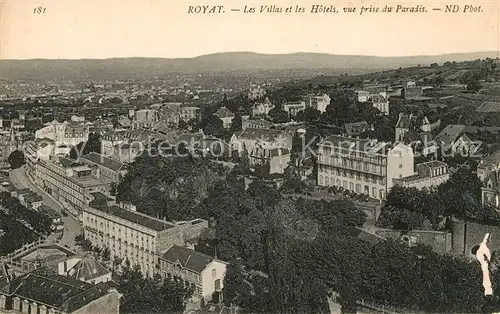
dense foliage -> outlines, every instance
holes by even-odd
[[[70,158],[74,159],[78,159],[80,157],[90,153],[93,152],[101,153],[101,143],[100,134],[96,133],[90,133],[87,142],[82,142],[71,148],[70,154]]]
[[[185,309],[187,300],[191,297],[193,290],[191,287],[186,287],[183,283],[157,277],[151,278],[143,276],[138,267],[134,268],[124,267],[122,274],[117,282],[118,286],[118,291],[124,295],[120,300],[120,313],[183,313]]]
[[[463,219],[487,222],[496,221],[500,221],[498,213],[491,209],[481,206],[481,184],[476,174],[470,170],[465,168],[460,168],[457,172],[453,174],[449,180],[435,189],[427,189],[419,190],[415,188],[409,188],[398,186],[393,187],[387,196],[387,201],[382,211],[377,224],[382,227],[388,227],[401,230],[407,230],[425,228],[425,222],[428,221],[428,227],[436,230],[444,227],[441,223],[444,217],[454,217]]]
[[[222,178],[225,173],[223,166],[211,162],[207,160],[188,157],[175,157],[169,158],[155,157],[147,152],[133,162],[127,173],[117,187],[117,198],[121,201],[127,201],[137,206],[138,210],[155,217],[166,218],[170,220],[183,220],[201,217],[197,211],[197,206],[206,196],[208,187],[215,181]]]
[[[0,192],[0,255],[9,253],[19,248],[24,244],[35,241],[40,235],[44,235],[51,232],[51,220],[44,213],[31,210],[22,205],[17,198],[11,197],[10,193],[6,192]]]
[[[15,169],[19,168],[25,164],[25,157],[23,152],[19,150],[14,150],[8,157],[8,163],[9,163],[11,168],[14,169]]]
[[[260,181],[255,181],[245,190],[244,183],[231,176],[225,181],[217,181],[210,190],[208,197],[203,204],[208,215],[216,218],[216,250],[219,257],[232,262],[228,269],[223,292],[225,303],[242,307],[244,312],[277,312],[281,313],[328,312],[328,297],[334,291],[344,312],[355,312],[359,300],[416,311],[435,312],[481,312],[485,304],[482,291],[480,266],[462,259],[446,255],[438,255],[426,247],[409,248],[398,242],[384,241],[374,245],[358,238],[359,230],[355,227],[363,225],[366,215],[349,201],[342,200],[330,202],[300,199],[296,201],[281,196],[278,191]]]

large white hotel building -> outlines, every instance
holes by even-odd
[[[360,139],[338,136],[329,136],[318,145],[318,185],[329,187],[341,187],[347,190],[368,195],[376,199],[385,199],[387,193],[394,184],[393,180],[414,175],[414,156],[411,148],[400,143],[392,147],[390,143],[378,142],[376,140]]]

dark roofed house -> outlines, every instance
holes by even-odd
[[[23,313],[113,313],[119,313],[119,305],[120,295],[117,290],[112,288],[105,283],[100,283],[96,285],[88,283],[72,278],[39,271],[37,272],[29,273],[7,281],[0,288],[0,312]]]
[[[221,107],[213,114],[218,117],[222,120],[223,124],[223,126],[225,129],[229,129],[235,116],[231,111],[224,107]]]
[[[187,282],[195,288],[194,297],[202,299],[204,303],[211,300],[214,293],[222,290],[227,263],[209,255],[184,247],[175,245],[161,256],[160,267],[162,276],[181,280]]]

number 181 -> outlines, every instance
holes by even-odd
[[[41,6],[37,6],[39,7],[35,7],[33,11],[33,14],[44,14],[46,10],[47,9]]]

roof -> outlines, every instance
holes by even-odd
[[[233,118],[234,116],[234,115],[231,111],[224,107],[222,107],[218,109],[214,114],[215,115],[222,119],[223,118]]]
[[[366,139],[359,139],[334,135],[328,137],[319,144],[325,146],[341,148],[346,149],[350,149],[354,151],[362,151],[368,153],[378,153],[383,154],[387,151],[384,150],[389,148],[389,143],[383,142],[377,142],[376,140]]]
[[[420,163],[420,165],[424,165],[432,169],[439,168],[444,166],[447,167],[448,165],[444,162],[436,160],[433,160],[431,161]]]
[[[273,141],[279,139],[280,137],[293,138],[288,134],[281,130],[268,129],[256,128],[247,128],[247,129],[234,133],[235,136],[239,138],[254,140]]]
[[[28,194],[33,192],[28,188],[23,188],[25,189],[21,189],[17,190],[17,195],[23,195]]]
[[[176,226],[170,222],[165,221],[151,217],[141,213],[135,211],[127,210],[115,205],[109,206],[104,204],[99,206],[93,206],[92,208],[106,214],[114,216],[145,227],[156,231],[160,231],[168,229]]]
[[[498,150],[492,154],[489,155],[482,159],[478,165],[478,169],[491,169],[500,163],[500,150]]]
[[[7,285],[1,288],[0,292],[9,295],[31,300],[54,307],[63,312],[72,312],[93,301],[107,294],[110,287],[105,283],[100,283],[96,285],[91,284],[69,277],[59,275],[36,272],[20,276],[14,279]]]
[[[89,255],[85,255],[81,257],[79,262],[77,263],[67,272],[68,276],[80,280],[87,281],[98,278],[102,276],[110,273],[110,271],[103,266],[103,265],[96,261],[96,259]]]
[[[436,141],[440,141],[444,143],[445,145],[449,145],[456,141],[463,132],[466,127],[465,125],[448,125],[435,137]]]
[[[370,95],[370,98],[372,102],[377,103],[386,103],[387,101],[387,100],[384,96],[377,94],[373,94],[375,95]]]
[[[200,141],[203,139],[204,135],[199,133],[184,133],[179,136],[174,140],[171,142],[172,146],[176,146],[182,143],[191,145]]]
[[[70,168],[76,166],[81,165],[75,160],[65,157],[59,157],[58,160],[59,164],[64,168]]]
[[[88,154],[81,157],[81,159],[87,160],[93,163],[98,164],[106,168],[110,169],[114,171],[118,171],[123,170],[124,166],[124,164],[119,161],[110,158],[95,152],[92,152]]]
[[[246,123],[255,124],[263,126],[271,126],[272,124],[272,122],[262,119],[249,119],[245,121]]]
[[[162,259],[174,264],[176,263],[180,263],[181,267],[192,271],[201,274],[205,269],[215,258],[206,254],[184,247],[175,245],[162,255]]]

